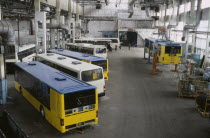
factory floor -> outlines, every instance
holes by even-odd
[[[9,96],[15,99],[9,101],[9,103],[5,106],[0,106],[1,109],[6,108],[26,133],[33,138],[57,138],[55,137],[66,138],[68,137],[73,138],[205,138],[210,137],[210,120],[201,116],[194,107],[194,99],[177,98],[177,90],[176,73],[169,72],[173,66],[166,65],[158,67],[163,71],[157,76],[150,75],[152,67],[152,65],[147,63],[147,60],[143,59],[143,48],[133,48],[133,46],[129,52],[128,47],[122,47],[122,49],[108,53],[109,61],[109,81],[107,81],[107,91],[106,96],[101,98],[99,104],[99,124],[93,127],[86,128],[84,134],[80,134],[71,132],[64,134],[60,133],[47,122],[41,118],[40,114],[19,94],[16,91],[13,86],[13,75],[8,75],[9,85]]]

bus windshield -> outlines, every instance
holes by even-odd
[[[165,53],[168,54],[181,54],[181,47],[173,47],[169,46],[171,47],[165,47]]]
[[[82,74],[82,80],[87,82],[88,81],[92,81],[102,79],[103,77],[102,69],[94,69],[96,70],[83,71]]]
[[[28,56],[31,55],[36,52],[36,48],[34,47],[32,47],[32,48],[24,50],[25,51],[18,52],[18,57],[20,60],[23,59],[23,58]]]
[[[112,43],[118,43],[118,40],[116,39],[111,39]]]
[[[93,48],[89,48],[83,47],[82,49],[81,47],[81,52],[84,53],[93,55],[94,53]]]
[[[103,61],[92,61],[92,64],[102,67],[104,72],[107,71],[107,61],[105,60],[101,60]]]
[[[101,54],[106,53],[106,48],[97,48],[96,51],[97,54]]]
[[[8,59],[15,59],[16,57],[15,53],[8,53],[10,54],[5,54],[5,58]]]
[[[77,51],[78,53],[79,49],[78,46],[68,45],[67,44],[68,49],[73,51]]]
[[[78,92],[66,94],[64,95],[65,109],[66,110],[74,108],[83,107],[81,106],[91,105],[96,103],[95,98],[95,90],[88,90],[86,91]]]

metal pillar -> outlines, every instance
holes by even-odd
[[[205,67],[208,67],[210,62],[210,47],[209,49],[210,45],[210,38],[209,33],[208,33],[207,32],[207,37],[206,41],[207,39],[206,48],[205,54],[206,56],[205,65],[204,63]],[[208,22],[208,32],[210,31],[210,15],[209,13]]]
[[[60,13],[61,13],[60,0],[56,0],[56,22],[58,23],[62,23],[60,22],[61,18]],[[60,39],[60,32],[58,28],[57,30],[57,48],[61,48]]]
[[[3,46],[1,46],[0,49],[0,104],[6,104],[7,92],[7,86],[6,71],[5,64],[4,51]],[[1,11],[1,3],[0,5],[0,21],[2,16]]]
[[[40,0],[34,0],[35,11],[40,12]]]
[[[63,37],[60,38],[60,48],[64,49],[65,47],[65,40],[66,42],[65,38],[65,34],[64,30],[60,30],[60,31],[59,35]],[[61,24],[65,24],[65,17],[64,16],[60,16],[60,22]],[[69,30],[68,29],[68,31],[69,31]]]
[[[75,42],[75,26],[74,19],[72,17],[72,13],[74,5],[72,0],[68,0],[68,25],[70,29],[69,33],[70,31],[69,35],[70,33],[70,42],[73,43]]]
[[[81,24],[81,20],[79,18],[80,12],[80,8],[79,3],[76,3],[76,26],[78,27],[77,31],[76,35],[77,33],[77,36],[81,37],[81,32],[80,28]]]
[[[79,24],[80,23],[79,20],[79,3],[76,3],[76,23]]]
[[[188,62],[187,61],[188,51],[188,41],[189,37],[189,33],[188,30],[186,34],[185,45],[185,50],[184,63]],[[187,24],[187,13],[186,8],[187,10],[187,5],[186,0],[185,0],[184,5],[184,23]]]
[[[0,5],[0,21],[2,16],[1,11],[1,3]]]
[[[55,48],[55,29],[50,29],[50,42],[51,40],[50,48],[53,49]],[[50,23],[55,23],[57,22],[53,19],[49,20],[52,22]]]
[[[35,31],[36,47],[36,51],[37,55],[39,53],[44,53],[48,52],[45,50],[47,50],[46,39],[46,13],[44,12],[40,12],[36,11],[35,14]],[[41,28],[38,27],[41,25]]]
[[[3,51],[3,46],[1,46],[0,57],[0,104],[6,104],[7,90],[7,84],[6,73],[5,64],[5,60],[3,52],[4,50]]]
[[[60,5],[60,0],[56,0],[56,17],[57,23],[60,23],[60,14],[61,10]]]
[[[36,47],[36,54],[41,53],[46,53],[47,46],[46,41],[46,13],[44,12],[40,12],[41,8],[40,7],[40,0],[34,0],[35,14],[35,31]],[[41,23],[42,28],[40,30],[39,26]]]

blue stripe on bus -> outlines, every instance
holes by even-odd
[[[180,47],[182,45],[178,43],[169,43],[159,42],[158,44],[162,46],[167,46]]]
[[[157,43],[162,42],[171,43],[173,41],[168,40],[164,40],[152,38],[144,38],[152,42]]]
[[[53,89],[56,91],[61,94],[73,93],[87,90],[96,89],[96,87],[89,84],[80,80],[69,75],[65,74],[62,72],[37,61],[32,62],[36,65],[31,64],[30,66],[28,62],[22,62],[16,63],[16,67],[17,66],[30,74]]]

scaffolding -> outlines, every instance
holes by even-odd
[[[203,80],[203,77],[199,76],[191,76],[187,74],[183,74],[183,77],[179,80],[178,85],[178,96],[180,97],[184,97],[195,98],[201,94],[199,93],[203,93],[207,88],[208,90],[208,81]]]
[[[201,92],[200,90],[200,95],[196,97],[195,102],[195,107],[198,111],[203,117],[208,117],[209,119],[210,115],[210,91],[207,89]]]
[[[208,81],[204,80],[202,75],[201,77],[202,71],[203,70],[200,70],[193,65],[195,64],[187,63],[182,63],[178,65],[179,70],[178,75],[178,96],[181,97],[195,98],[201,94],[199,93],[202,93],[208,89]]]

